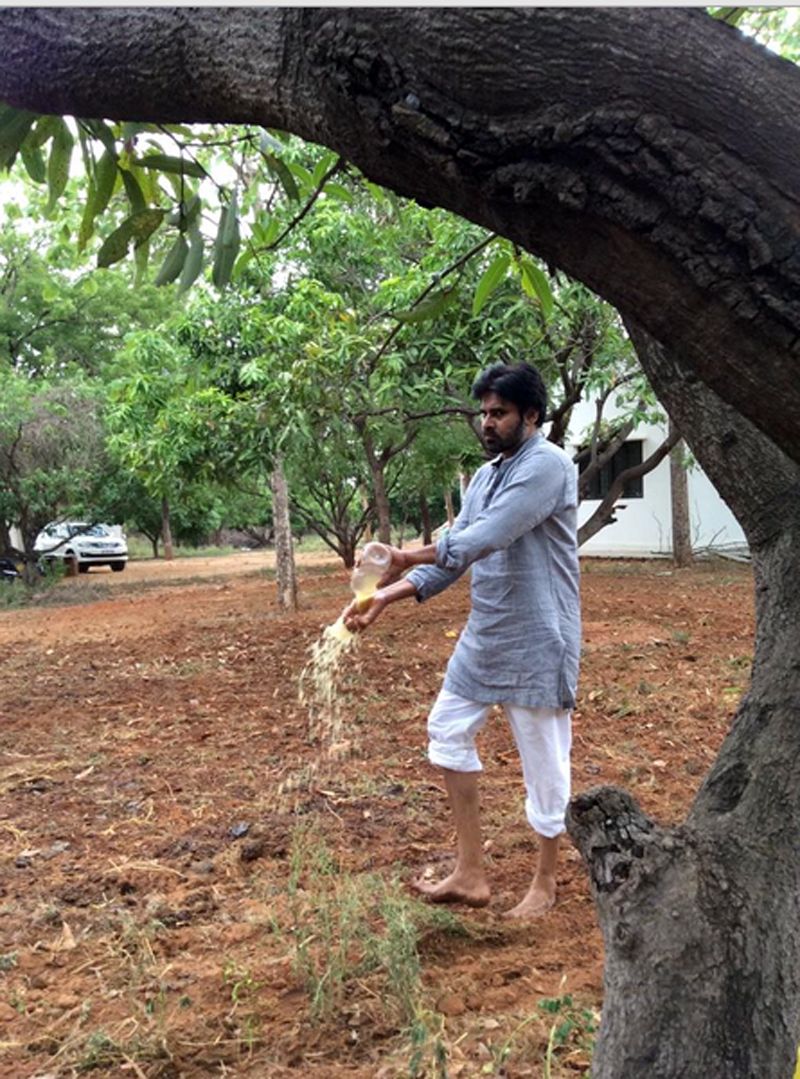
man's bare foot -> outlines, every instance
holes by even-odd
[[[481,877],[470,877],[455,871],[439,882],[430,882],[420,877],[412,881],[411,885],[414,890],[429,901],[435,903],[460,903],[476,908],[488,905],[490,898],[490,889],[485,879]]]
[[[504,914],[505,918],[515,920],[523,920],[541,917],[554,906],[556,893],[555,881],[547,878],[540,880],[537,876],[532,883],[527,893],[520,903]]]

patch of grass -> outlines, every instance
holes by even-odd
[[[422,935],[429,931],[461,932],[460,921],[449,911],[422,903],[405,894],[396,876],[387,881],[373,874],[352,875],[344,870],[312,825],[295,829],[291,851],[288,889],[291,924],[288,930],[293,946],[295,968],[309,995],[311,1019],[321,1023],[335,1018],[350,991],[362,979],[369,977],[384,1005],[388,1022],[397,1023],[409,1031],[412,1041],[425,1013],[421,976],[419,945]]]
[[[138,1039],[122,1042],[115,1040],[104,1029],[97,1029],[89,1034],[85,1039],[76,1058],[74,1066],[77,1073],[81,1074],[104,1068],[106,1074],[127,1073],[131,1071],[131,1063],[136,1061],[149,1062],[166,1059],[169,1055],[163,1046],[149,1043]]]
[[[18,953],[15,951],[0,955],[0,973],[7,973],[16,967],[18,962]]]

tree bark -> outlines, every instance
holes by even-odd
[[[800,865],[796,854],[800,837],[800,726],[796,721],[800,685],[800,594],[793,584],[800,572],[800,469],[744,419],[698,382],[684,361],[666,351],[635,326],[629,326],[637,351],[657,394],[667,406],[701,464],[741,522],[752,551],[755,570],[757,629],[751,686],[737,712],[729,734],[683,825],[665,829],[646,819],[626,793],[606,788],[577,796],[569,811],[568,828],[588,864],[606,947],[603,1020],[591,1068],[594,1079],[646,1076],[651,1079],[792,1075],[800,1027]]]
[[[271,475],[276,567],[276,585],[279,605],[286,610],[297,611],[297,588],[289,505],[288,489],[281,456],[276,454]]]
[[[169,501],[165,495],[161,501],[161,515],[162,523],[161,530],[163,542],[164,556],[164,560],[173,560],[174,556],[173,541],[171,526]]]
[[[0,9],[4,62],[0,70],[0,98],[20,107],[49,112],[143,120],[249,122],[284,128],[328,145],[356,163],[369,177],[425,204],[443,206],[504,235],[579,278],[688,362],[703,381],[799,460],[800,234],[796,178],[800,169],[796,121],[800,108],[800,71],[703,12],[689,9],[495,8],[266,8]]]
[[[686,447],[673,422],[669,422],[670,437],[678,438],[670,454],[670,490],[673,561],[678,568],[690,566],[693,560],[687,469],[685,463]]]
[[[455,520],[455,514],[451,489],[447,488],[444,493],[444,497],[448,527],[452,527]]]
[[[385,544],[391,544],[391,523],[390,506],[386,483],[385,471],[387,456],[386,452],[380,453],[376,450],[367,420],[363,420],[355,424],[360,436],[371,475],[373,504],[377,519],[378,526],[377,530],[378,540]]]

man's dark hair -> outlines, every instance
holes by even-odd
[[[516,405],[522,417],[529,409],[535,409],[538,414],[536,424],[540,427],[544,421],[547,407],[547,392],[541,376],[536,368],[523,361],[513,365],[509,365],[501,362],[494,364],[482,371],[473,384],[472,395],[479,400],[485,395],[492,392]]]

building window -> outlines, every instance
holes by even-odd
[[[631,440],[625,442],[609,461],[592,477],[584,498],[591,500],[603,500],[616,477],[629,468],[641,464],[643,459],[643,440]],[[640,476],[625,483],[621,498],[643,498],[643,477]],[[584,472],[589,463],[587,459],[580,463],[579,469],[580,473]]]

